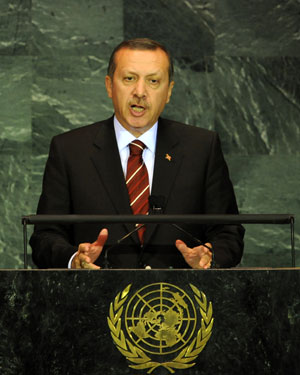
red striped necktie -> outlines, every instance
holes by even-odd
[[[135,140],[129,144],[130,151],[130,155],[128,159],[126,179],[126,183],[129,195],[131,208],[134,215],[141,214],[148,214],[149,208],[149,203],[148,199],[150,194],[149,181],[147,169],[142,157],[143,150],[147,147],[140,140]],[[143,237],[145,230],[145,226],[138,231],[139,238],[141,243],[143,243]]]

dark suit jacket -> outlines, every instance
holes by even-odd
[[[71,131],[53,138],[43,180],[43,188],[38,207],[37,214],[131,214],[128,195],[117,146],[112,117],[110,119]],[[151,195],[164,197],[164,214],[233,214],[238,213],[237,205],[217,134],[207,130],[163,119],[159,120],[153,182]],[[178,237],[191,246],[196,246],[190,239],[168,224],[163,225],[148,225],[146,232],[143,250],[139,245],[138,236],[134,235],[123,244],[116,247],[109,252],[110,266],[118,268],[138,268],[148,264],[153,268],[189,268],[174,243]],[[30,241],[33,252],[33,260],[39,268],[66,267],[71,256],[76,250],[79,243],[92,242],[96,239],[100,229],[99,225],[89,224],[78,224],[74,225],[42,225],[36,226]],[[221,267],[231,267],[239,263],[242,255],[244,229],[240,226],[205,226],[185,225],[191,233],[205,242],[211,242],[214,248],[216,263]],[[107,246],[113,244],[134,227],[130,224],[108,224],[109,235]],[[103,252],[97,263],[103,266]],[[167,160],[166,154],[171,155],[171,161]]]

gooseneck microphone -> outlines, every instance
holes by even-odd
[[[139,225],[120,239],[116,241],[116,243],[105,249],[104,256],[104,268],[107,269],[109,268],[108,253],[113,249],[123,242],[125,240],[145,226],[145,224],[140,224],[142,225]]]
[[[155,215],[156,214],[163,214],[163,209],[165,201],[165,200],[164,196],[158,196],[150,195],[149,198],[150,213]],[[174,223],[169,224],[171,225],[186,235],[196,243],[199,245],[204,247],[208,249],[212,254],[211,267],[209,268],[215,268],[215,261],[214,252],[212,248],[206,245],[199,239],[194,236],[189,232],[185,230],[185,229]]]

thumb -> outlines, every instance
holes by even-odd
[[[103,249],[105,243],[108,237],[108,230],[105,228],[101,230],[96,241],[95,242],[91,244],[88,255],[90,259],[90,263],[94,263],[101,253]]]
[[[104,228],[99,232],[97,240],[93,243],[92,242],[92,246],[98,246],[102,248],[107,240],[108,236],[108,230],[105,228]]]
[[[179,240],[176,240],[175,244],[177,248],[183,255],[184,252],[185,254],[188,248],[186,244],[181,240],[177,239]]]

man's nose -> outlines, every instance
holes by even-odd
[[[147,93],[146,86],[146,84],[144,80],[140,79],[136,82],[134,89],[134,94],[139,97],[145,97]]]

